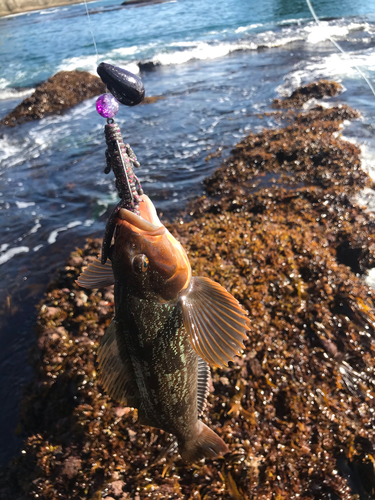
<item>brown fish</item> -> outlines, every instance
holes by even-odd
[[[97,288],[115,283],[115,317],[102,339],[98,354],[99,380],[110,396],[124,405],[138,408],[139,423],[159,428],[176,436],[180,453],[183,459],[190,462],[203,458],[215,458],[230,451],[224,441],[198,418],[205,406],[210,373],[208,364],[221,367],[234,357],[242,347],[249,324],[248,318],[236,299],[221,286],[208,278],[193,277],[187,255],[181,245],[160,222],[153,204],[147,196],[143,194],[139,216],[126,209],[121,209],[118,216],[114,243],[110,252],[110,261],[103,265],[98,260],[88,266],[78,280],[78,284],[87,288]]]

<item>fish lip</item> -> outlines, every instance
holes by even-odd
[[[119,219],[127,222],[143,232],[150,233],[154,233],[161,230],[159,229],[164,229],[164,225],[157,226],[151,222],[132,212],[124,208],[120,208],[118,215]]]

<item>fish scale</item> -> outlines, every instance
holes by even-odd
[[[126,362],[131,364],[134,373],[141,402],[138,408],[139,419],[142,424],[158,427],[182,439],[186,430],[192,426],[197,420],[198,415],[197,400],[197,393],[198,377],[190,376],[198,371],[198,356],[192,348],[184,329],[181,312],[168,304],[154,305],[150,315],[150,302],[126,296],[122,298],[121,304],[127,303],[129,307],[123,307],[117,311],[115,319],[116,327],[116,335],[123,354],[127,351]],[[115,296],[121,296],[121,284],[115,292]],[[145,326],[143,319],[148,318]]]

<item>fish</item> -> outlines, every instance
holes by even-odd
[[[204,458],[216,459],[230,450],[219,436],[199,419],[205,408],[210,380],[210,365],[217,367],[225,365],[239,353],[247,336],[250,322],[246,312],[235,298],[219,284],[208,278],[193,276],[188,257],[182,246],[160,221],[152,201],[143,193],[139,206],[139,215],[125,208],[121,208],[118,213],[113,244],[109,252],[109,260],[104,264],[98,259],[92,262],[78,278],[77,283],[84,288],[100,288],[114,283],[115,316],[102,338],[97,356],[99,377],[98,382],[112,398],[125,406],[137,408],[139,422],[143,425],[159,428],[176,436],[181,459],[191,463]]]
[[[79,276],[77,284],[85,288],[99,288],[114,285],[115,316],[102,338],[97,355],[99,377],[98,382],[112,398],[125,406],[137,408],[139,423],[158,428],[174,435],[182,458],[188,463],[204,458],[217,458],[229,452],[228,447],[218,435],[200,420],[206,404],[210,379],[210,366],[224,366],[241,350],[249,325],[249,319],[237,300],[220,285],[207,278],[193,276],[187,254],[181,245],[160,221],[153,203],[144,192],[132,167],[141,167],[130,145],[124,144],[119,125],[110,117],[105,128],[105,138],[107,146],[105,174],[113,171],[120,200],[108,219],[103,239],[101,258],[95,259]],[[131,106],[140,102],[144,96],[143,84],[136,76],[120,68],[103,63],[98,66],[98,74],[114,96],[126,105]]]

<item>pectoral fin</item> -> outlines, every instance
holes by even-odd
[[[242,343],[247,337],[246,333],[249,328],[249,319],[237,300],[219,284],[207,278],[199,277],[193,277],[187,291],[181,298],[183,317],[183,322],[188,334],[193,348],[206,362],[214,366],[226,366],[228,360],[233,360],[234,356],[244,347]]]
[[[114,284],[114,278],[111,261],[107,261],[104,265],[98,259],[96,259],[88,265],[80,275],[76,281],[79,286],[90,289],[94,288],[98,288],[107,287]]]
[[[135,377],[130,358],[123,344],[120,349],[116,337],[116,322],[112,321],[102,339],[98,352],[97,360],[99,367],[99,377],[98,381],[111,397],[125,406],[139,408],[139,392],[135,381]]]

